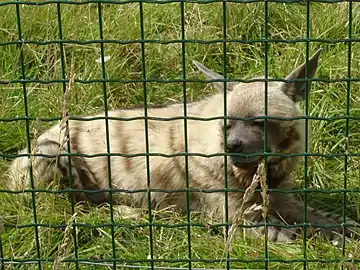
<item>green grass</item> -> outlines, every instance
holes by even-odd
[[[60,260],[64,259],[109,260],[114,256],[110,228],[100,226],[110,222],[109,208],[76,206],[74,221],[71,202],[53,194],[36,194],[37,222],[43,225],[38,230],[41,259]],[[17,195],[0,192],[0,250],[4,259],[26,260],[37,257],[32,203],[30,199]],[[342,259],[360,259],[358,243],[346,242],[346,251],[318,239],[307,240],[305,253],[303,240],[299,239],[298,243],[291,245],[268,243],[268,257],[279,262],[269,262],[270,269],[304,269],[304,264],[301,260],[305,258],[316,261],[307,263],[308,269],[339,269],[342,264],[347,269],[356,269],[358,265],[352,262],[343,264]],[[165,225],[153,227],[153,249],[155,258],[165,260],[183,260],[178,262],[154,262],[155,266],[188,267],[186,260],[189,256],[187,227],[172,227],[186,223],[185,217],[172,212],[155,213],[154,223]],[[120,264],[151,265],[145,262],[138,263],[125,261],[148,259],[149,253],[149,226],[136,226],[147,223],[146,213],[138,219],[125,219],[116,214],[115,221],[122,226],[115,227],[115,251]],[[328,40],[337,40],[349,37],[348,3],[328,4],[310,4],[310,37]],[[269,3],[268,34],[270,39],[305,39],[307,34],[307,6],[302,4]],[[186,3],[184,32],[187,39],[208,40],[223,38],[223,17],[222,2],[203,5]],[[145,39],[167,41],[181,39],[181,11],[179,3],[163,4],[143,4]],[[226,38],[248,40],[264,38],[265,13],[263,3],[241,4],[228,3]],[[98,8],[96,4],[76,5],[61,4],[62,39],[82,41],[99,40]],[[127,41],[140,39],[140,12],[138,3],[120,5],[102,4],[104,39]],[[59,30],[56,3],[42,6],[20,5],[22,40],[42,41],[58,40]],[[145,47],[147,79],[182,79],[182,43],[147,43]],[[60,46],[56,44],[41,45],[23,44],[25,78],[35,80],[61,80]],[[105,55],[112,57],[105,64],[107,78],[115,80],[139,80],[142,76],[141,47],[140,43],[124,44],[104,44]],[[337,117],[346,115],[348,86],[346,82],[315,82],[309,100],[309,115],[317,117]],[[191,267],[225,268],[224,237],[221,228],[191,227],[191,255],[194,260],[218,260],[223,262],[193,262]],[[264,73],[264,43],[243,44],[234,42],[227,44],[228,76],[232,78],[250,78]],[[100,44],[71,44],[65,44],[66,76],[84,80],[101,79],[101,65],[95,61],[100,57]],[[344,188],[344,157],[309,157],[308,162],[308,186],[316,190],[337,190]],[[61,83],[42,84],[34,82],[26,84],[29,114],[33,117],[60,117],[63,88]],[[325,154],[345,153],[346,120],[310,120],[312,131],[311,152]],[[317,76],[326,79],[347,79],[348,46],[345,42],[329,43],[317,42],[310,45],[311,53],[319,47],[324,47]],[[270,76],[281,78],[305,59],[306,43],[270,43],[268,67]],[[75,83],[69,96],[69,110],[72,115],[90,114],[104,110],[103,83]],[[193,65],[191,60],[197,60],[220,73],[223,69],[223,43],[204,44],[186,43],[186,78],[203,78]],[[137,82],[125,83],[112,82],[107,84],[109,109],[127,107],[144,102],[142,83]],[[19,83],[0,84],[0,119],[24,116],[23,88]],[[25,121],[8,122],[0,121],[0,153],[13,154],[26,145]],[[21,78],[21,56],[17,45],[2,45],[0,49],[0,81],[17,80]],[[148,104],[164,104],[183,100],[182,83],[147,83]],[[265,255],[264,239],[251,239],[239,236],[234,240],[230,258],[244,260],[262,260]],[[18,34],[15,5],[0,6],[0,42],[18,41]],[[311,204],[342,213],[343,193],[317,194],[313,192],[308,195]],[[348,153],[360,154],[360,120],[349,120]],[[357,189],[360,185],[360,159],[352,156],[348,160],[347,189]],[[188,101],[196,100],[214,91],[211,87],[202,83],[186,83]],[[346,210],[349,216],[357,220],[360,215],[360,193],[347,193]],[[360,117],[360,82],[351,82],[350,115]],[[353,41],[351,56],[351,77],[360,79],[360,44]],[[352,38],[360,38],[360,5],[354,2],[352,12]],[[42,262],[42,269],[77,269],[75,263],[60,263]],[[264,261],[252,262],[231,262],[231,268],[264,268]],[[31,121],[31,133],[44,130],[54,123]],[[294,178],[298,187],[304,187],[304,166],[299,166]],[[4,174],[10,162],[3,158],[0,162],[0,184],[6,180]],[[4,269],[39,269],[36,264],[24,265],[5,265]],[[79,264],[79,269],[111,269],[111,262],[108,266]],[[192,222],[203,225],[203,220],[195,213]],[[73,221],[80,225],[75,230],[65,226]],[[283,260],[294,260],[288,264]],[[335,262],[315,262],[329,260]]]

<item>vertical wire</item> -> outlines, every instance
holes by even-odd
[[[187,108],[186,104],[187,100],[186,87],[186,59],[185,36],[185,10],[184,3],[182,0],[180,4],[181,14],[181,39],[182,41],[181,45],[182,49],[182,73],[183,87],[184,109],[184,130],[185,162],[185,170],[186,190],[186,194],[187,216],[187,229],[188,251],[188,255],[189,265],[188,269],[191,270],[192,268],[192,263],[191,234],[191,225],[190,206],[189,183],[189,179],[188,156],[188,133],[187,118],[186,120],[187,114]]]
[[[265,100],[264,111],[265,115],[264,120],[264,136],[265,134],[264,143],[264,157],[266,182],[268,185],[268,175],[267,171],[268,165],[267,147],[268,143],[268,135],[267,131],[268,129],[267,125],[268,115],[268,65],[269,63],[268,58],[269,44],[268,21],[269,13],[268,0],[265,0],[264,6],[265,18],[265,26],[264,30],[265,42],[265,71]],[[265,216],[264,220],[265,234],[265,269],[268,269],[269,260],[268,253],[268,230],[267,219]]]
[[[105,112],[104,111],[105,117],[105,121],[106,143],[107,153],[108,175],[109,192],[110,212],[110,220],[111,230],[112,242],[113,264],[113,269],[116,269],[116,256],[115,239],[114,220],[113,205],[113,201],[111,169],[111,161],[110,152],[111,154],[110,143],[109,125],[108,112],[107,92],[106,81],[105,60],[104,43],[103,28],[102,17],[102,7],[101,2],[98,2],[98,13],[100,41],[101,64],[102,70],[102,77],[103,93]]]
[[[149,223],[149,234],[150,240],[149,238],[150,252],[150,259],[151,269],[154,269],[154,262],[153,239],[153,227],[152,220],[151,197],[151,180],[150,167],[149,148],[148,125],[147,97],[147,92],[146,71],[145,52],[144,29],[143,6],[143,2],[141,1],[139,2],[140,18],[140,28],[141,50],[142,72],[143,87],[144,101],[144,111],[145,139],[147,176],[147,183],[148,189],[147,193],[148,201]]]
[[[5,259],[3,251],[3,247],[1,233],[0,235],[0,262],[1,270],[5,270],[5,266],[4,259]]]
[[[227,84],[226,80],[227,76],[227,1],[223,0],[223,65],[224,89],[223,93],[224,95],[224,127],[228,126],[227,125]],[[224,155],[224,175],[225,205],[225,237],[227,242],[229,235],[229,224],[228,201],[228,174],[227,157],[228,156]],[[230,255],[229,250],[226,250],[226,270],[230,269]],[[224,129],[224,153],[226,153],[227,145],[227,132],[225,127]]]
[[[306,4],[306,64],[305,68],[306,72],[305,85],[305,115],[306,115],[305,122],[305,146],[304,169],[305,167],[304,174],[304,212],[303,235],[303,243],[304,253],[303,251],[304,259],[303,266],[304,270],[308,269],[307,268],[307,243],[306,245],[307,239],[308,219],[307,204],[307,200],[308,178],[308,157],[309,131],[309,122],[308,118],[309,114],[309,100],[308,95],[309,81],[308,83],[309,75],[309,57],[310,41],[309,43],[310,35],[310,1],[307,1]]]
[[[62,42],[59,42],[60,53],[61,75],[63,81],[62,85],[64,97],[66,94],[66,73],[65,68],[66,68],[64,47]],[[76,261],[75,264],[77,269],[79,269],[78,259],[77,240],[76,227],[75,222],[75,218],[72,222],[73,231],[72,229],[74,245],[74,253]],[[59,32],[58,33],[59,40],[62,41],[63,39],[62,25],[61,16],[61,4],[57,2],[57,8],[58,28]],[[72,173],[71,156],[68,156],[68,162],[69,166],[68,167],[69,189],[69,193],[72,194],[72,183],[73,185]],[[75,208],[73,196],[70,196],[71,202],[71,208],[72,216],[74,216]],[[70,134],[67,134],[67,144],[68,152],[71,153]],[[69,122],[67,118],[66,122],[66,126],[69,127]],[[68,111],[66,111],[66,118],[68,115]]]
[[[349,40],[348,45],[348,55],[347,78],[347,85],[346,112],[345,135],[345,145],[344,168],[344,182],[343,205],[343,210],[342,208],[343,216],[343,224],[346,224],[346,208],[347,200],[346,202],[347,192],[347,175],[348,165],[349,143],[349,128],[350,106],[351,82],[351,64],[352,42],[352,0],[350,0],[348,4],[349,4],[349,21],[348,36]],[[342,254],[345,258],[346,244],[345,239],[342,242]],[[346,227],[343,227],[343,240],[345,237],[345,231]],[[344,269],[344,264],[341,265],[342,269]]]
[[[39,235],[38,228],[37,220],[36,205],[34,186],[33,171],[33,167],[30,161],[30,166],[29,170],[32,200],[33,218],[34,222],[35,240],[35,244],[37,252],[37,259],[38,269],[41,270],[40,249]],[[27,148],[28,149],[29,159],[31,156],[31,147],[30,130],[29,115],[27,99],[27,90],[25,82],[21,82],[23,90],[24,104],[25,120]],[[18,42],[22,42],[21,18],[20,15],[20,4],[16,2],[17,29],[18,27]],[[20,79],[25,81],[25,69],[24,62],[23,43],[18,43],[19,45],[20,52],[21,72]],[[16,1],[19,2],[19,0]]]

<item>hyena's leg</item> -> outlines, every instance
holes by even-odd
[[[293,242],[296,237],[303,235],[303,229],[305,208],[303,203],[297,200],[292,194],[280,193],[270,193],[267,217],[267,223],[271,225],[267,225],[268,238],[273,241],[280,242]],[[307,232],[307,236],[310,237],[314,235],[318,232],[331,240],[338,239],[343,234],[343,230],[341,226],[342,221],[342,217],[332,214],[316,210],[310,207],[307,207],[307,223],[309,223],[309,228]],[[264,224],[263,212],[261,203],[254,203],[247,211],[247,215],[245,218],[249,225],[255,225]],[[247,229],[250,236],[258,237],[264,235],[265,231],[265,226],[258,226]],[[345,236],[348,237],[356,236],[351,228],[345,227],[344,232]],[[347,223],[355,227],[359,226],[356,222],[347,218]]]
[[[220,222],[225,222],[226,219],[225,214],[225,192],[204,193],[200,192],[199,193],[195,193],[194,202],[191,202],[191,210],[201,211],[212,224],[213,221]],[[241,205],[241,198],[236,197],[234,198],[228,193],[228,221],[231,222],[232,218],[238,207],[239,202]]]
[[[68,156],[62,156],[67,151],[58,142],[51,140],[41,140],[33,151],[35,155],[41,154],[51,156],[51,157],[40,156],[24,157],[16,158],[12,164],[9,174],[10,176],[10,187],[14,190],[23,190],[30,187],[30,165],[31,163],[34,186],[36,188],[43,187],[47,187],[52,184],[57,183],[61,189],[66,189],[70,187],[70,178],[72,181],[71,185],[72,189],[77,189],[98,190],[99,188],[94,176],[87,167],[84,161],[81,157],[71,157],[71,166],[70,164]],[[106,201],[106,196],[104,192],[87,193],[75,191],[70,194],[76,201],[83,201],[88,200],[97,204]],[[26,148],[20,153],[27,153]],[[71,168],[71,179],[69,173]]]
[[[295,227],[284,228],[283,224],[284,225],[290,225],[280,217],[277,213],[272,211],[269,208],[266,221],[267,227],[268,239],[275,242],[289,243],[293,242],[296,236],[300,232],[299,228]],[[259,226],[260,224],[264,224],[265,222],[263,215],[263,211],[261,203],[255,203],[246,210],[244,216],[245,224],[249,226],[246,230],[250,237],[257,238],[265,235],[265,225]],[[275,226],[279,224],[281,226]]]
[[[11,165],[9,173],[10,179],[9,187],[15,190],[22,190],[26,189],[30,187],[30,164],[32,168],[33,183],[35,187],[47,186],[49,184],[53,182],[60,177],[61,173],[57,164],[59,162],[63,162],[62,158],[55,158],[62,152],[58,143],[54,141],[49,140],[45,140],[40,142],[35,147],[32,154],[39,155],[37,154],[51,155],[55,157],[51,157],[33,156],[29,158],[25,156],[16,158]],[[19,154],[27,154],[27,149],[23,149]]]
[[[281,242],[290,242],[294,240],[297,235],[302,235],[302,225],[304,222],[304,217],[305,209],[304,204],[296,199],[293,194],[279,193],[271,193],[270,197],[268,215],[268,222],[274,224],[278,224],[282,226],[268,226],[268,235],[271,240]],[[341,226],[342,218],[336,215],[314,210],[314,209],[308,206],[307,222],[309,225],[310,229],[307,234],[308,236],[312,236],[317,232],[319,232],[327,237],[331,240],[338,238],[343,234],[343,230]],[[261,207],[258,207],[253,211],[250,222],[258,224],[263,222],[262,212]],[[345,228],[344,231],[346,237],[352,237],[353,231],[349,228]],[[347,223],[358,226],[357,222],[347,219]],[[284,225],[300,225],[288,228],[284,228]],[[255,230],[262,233],[264,232],[264,227]]]
[[[214,219],[218,222],[225,222],[225,193],[203,193],[198,195],[202,206],[201,210],[206,213],[207,218],[210,218],[210,223]],[[254,225],[254,227],[247,227],[246,230],[249,236],[257,238],[264,235],[264,226],[257,226],[264,223],[264,219],[262,215],[262,208],[261,203],[248,204],[248,207],[243,214],[241,219],[245,221],[245,225]],[[286,229],[280,229],[277,227],[272,227],[268,226],[268,238],[273,241],[284,242],[289,242],[293,241],[296,232],[296,228]],[[237,218],[239,208],[240,209],[242,202],[242,197],[237,194],[228,193],[228,219],[232,224]],[[276,215],[267,215],[270,217],[267,221],[268,223],[277,224],[281,223],[278,218],[274,218]]]

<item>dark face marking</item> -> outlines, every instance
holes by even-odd
[[[226,152],[230,154],[228,158],[231,163],[236,166],[240,166],[244,164],[255,163],[262,157],[264,150],[264,142],[263,125],[261,128],[262,123],[256,121],[248,120],[228,120],[226,128],[222,127],[222,133],[227,132],[227,145]]]
[[[254,120],[228,120],[226,129],[222,125],[222,132],[227,132],[227,147],[226,152],[229,153],[229,160],[234,166],[241,167],[248,166],[252,164],[257,164],[260,159],[264,156],[264,152],[271,152],[271,145],[277,145],[282,139],[280,125],[275,121],[271,120],[267,120],[267,145],[266,149],[264,148],[265,140],[264,129],[265,131],[265,121],[261,119]]]

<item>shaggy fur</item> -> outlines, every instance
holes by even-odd
[[[293,120],[285,121],[270,119],[267,122],[268,143],[264,149],[264,119],[244,120],[229,119],[225,128],[223,119],[206,121],[194,120],[187,120],[187,139],[184,134],[184,120],[161,121],[156,119],[148,120],[148,150],[146,146],[146,139],[144,119],[136,119],[131,121],[109,120],[109,149],[107,149],[105,119],[98,119],[89,121],[69,120],[70,152],[91,155],[105,154],[109,152],[115,155],[108,159],[105,155],[93,157],[71,157],[72,189],[103,190],[98,192],[72,192],[76,200],[87,200],[97,204],[108,201],[108,195],[105,190],[109,188],[109,164],[110,164],[112,189],[119,189],[112,194],[116,203],[140,207],[146,206],[148,201],[148,192],[127,192],[142,189],[157,189],[151,193],[152,207],[157,208],[167,207],[171,205],[181,211],[186,209],[186,176],[188,176],[188,187],[198,192],[190,192],[190,210],[204,211],[207,215],[222,219],[225,206],[225,192],[208,192],[212,190],[224,189],[224,156],[205,157],[193,154],[189,156],[187,166],[183,154],[174,157],[155,155],[159,153],[166,155],[177,154],[187,152],[208,155],[224,153],[224,135],[227,131],[227,162],[228,188],[245,190],[249,186],[264,151],[271,153],[286,154],[303,153],[305,144],[305,120]],[[50,184],[58,174],[63,187],[69,187],[69,158],[60,154],[68,152],[66,141],[65,130],[56,125],[40,136],[34,145],[34,153],[55,156],[51,158],[38,156],[31,159],[24,157],[15,159],[10,169],[11,185],[12,189],[25,189],[28,184],[29,165],[31,161],[36,186]],[[264,116],[265,106],[265,85],[262,81],[251,83],[227,83],[227,90],[228,117],[244,118]],[[297,105],[305,96],[310,88],[310,84],[306,88],[306,82],[268,82],[268,115],[274,117],[296,117],[302,115]],[[293,194],[274,191],[270,193],[268,221],[279,225],[303,223],[304,205],[296,200]],[[297,157],[269,156],[267,172],[269,188],[290,189],[292,185],[291,173],[299,161]],[[188,105],[188,115],[201,118],[220,117],[224,115],[224,103],[223,82],[214,84],[221,91],[205,99]],[[268,226],[269,238],[275,241],[287,242],[292,240],[300,228],[284,229],[274,226]],[[340,224],[339,217],[308,209],[308,222],[312,225]],[[183,107],[179,104],[161,108],[152,108],[148,110],[148,117],[180,117],[183,113]],[[230,219],[242,203],[243,192],[228,192],[228,208]],[[144,109],[110,110],[109,117],[131,118],[144,117]],[[287,80],[306,79],[305,62],[289,74]],[[199,69],[210,79],[219,79],[223,77],[195,61]],[[320,50],[309,61],[309,78],[313,76],[317,68]],[[263,222],[261,210],[254,210],[247,220],[255,225]],[[342,229],[320,229],[331,238]],[[149,157],[149,179],[147,173],[147,159],[144,155],[130,156],[148,152],[155,154]],[[257,193],[249,205],[262,204],[262,198]],[[264,233],[263,226],[249,231],[253,233]],[[189,142],[185,150],[185,138]],[[178,192],[165,192],[160,190],[170,190]],[[345,230],[346,235],[350,235],[350,230]],[[21,153],[28,153],[25,148]]]

